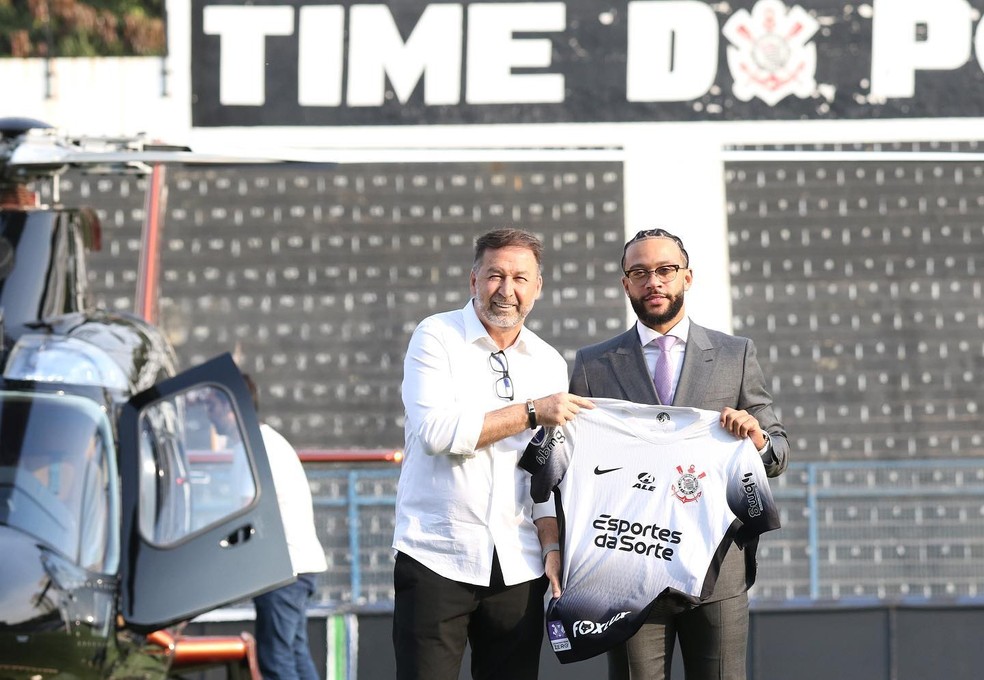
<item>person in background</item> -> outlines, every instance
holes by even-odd
[[[642,230],[624,245],[622,261],[623,287],[638,320],[628,331],[607,341],[577,351],[570,384],[570,392],[593,398],[616,398],[640,403],[693,407],[720,412],[720,424],[738,438],[750,438],[758,450],[769,478],[780,475],[788,464],[789,446],[785,429],[776,416],[752,340],[703,328],[690,320],[685,309],[685,294],[694,281],[688,255],[680,238],[662,229]],[[748,631],[748,589],[755,580],[755,543],[740,551],[733,544],[726,554],[712,596],[698,607],[674,616],[657,612],[624,647],[609,652],[610,679],[669,680],[675,641],[679,640],[687,680],[741,680],[745,678]],[[554,573],[547,569],[552,582],[559,577],[559,564]]]
[[[406,353],[402,394],[405,410],[405,454],[396,500],[393,638],[398,680],[457,680],[466,643],[471,645],[472,677],[487,680],[533,680],[537,677],[544,627],[544,559],[557,559],[558,528],[554,520],[549,533],[538,531],[542,518],[555,514],[552,500],[534,508],[530,495],[530,477],[516,465],[538,425],[563,425],[592,402],[565,392],[569,374],[564,358],[523,324],[542,288],[541,265],[542,244],[534,235],[518,229],[497,229],[477,238],[470,278],[471,298],[463,309],[437,314],[423,320],[413,333]]]
[[[270,465],[292,566],[298,578],[295,582],[255,597],[254,604],[256,612],[255,633],[259,666],[264,680],[320,680],[320,675],[311,656],[307,635],[307,606],[316,590],[316,575],[327,570],[326,554],[316,534],[311,490],[298,454],[288,441],[268,424],[261,422],[260,429]],[[251,394],[255,410],[259,413],[258,389],[252,377],[244,373],[243,377]]]

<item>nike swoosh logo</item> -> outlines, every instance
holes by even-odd
[[[602,469],[597,465],[594,470],[594,474],[601,475],[605,474],[622,469],[621,467],[615,468],[606,469]]]

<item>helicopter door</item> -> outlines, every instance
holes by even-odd
[[[122,512],[121,615],[137,631],[152,631],[292,581],[293,574],[269,466],[249,392],[231,355],[225,354],[136,395],[123,408],[119,417],[120,471],[123,483]]]

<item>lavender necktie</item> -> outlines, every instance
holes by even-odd
[[[660,349],[656,362],[653,380],[655,388],[662,405],[671,405],[673,398],[673,383],[672,368],[669,353],[676,340],[675,336],[664,335],[654,341]]]

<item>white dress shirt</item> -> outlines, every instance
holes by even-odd
[[[433,315],[422,321],[412,335],[405,358],[402,396],[406,412],[404,457],[398,489],[393,547],[448,579],[478,585],[489,585],[494,551],[498,556],[506,586],[533,580],[544,573],[534,518],[554,515],[552,500],[534,507],[530,495],[530,475],[516,464],[534,434],[530,429],[477,450],[486,412],[567,390],[568,370],[564,357],[524,326],[516,342],[504,351],[514,391],[512,402],[496,396],[495,384],[501,375],[492,370],[488,359],[498,348],[475,313],[472,300],[460,310]]]
[[[270,466],[280,511],[283,522],[288,551],[295,574],[324,572],[328,569],[324,549],[317,537],[314,519],[312,497],[309,484],[301,462],[293,446],[273,428],[265,424],[259,425]]]
[[[670,362],[672,381],[672,391],[674,395],[681,375],[689,332],[690,322],[689,317],[684,317],[666,334],[678,338],[667,354]],[[658,345],[654,341],[663,335],[645,325],[639,320],[636,325],[650,377],[654,376],[658,356],[661,351]]]

